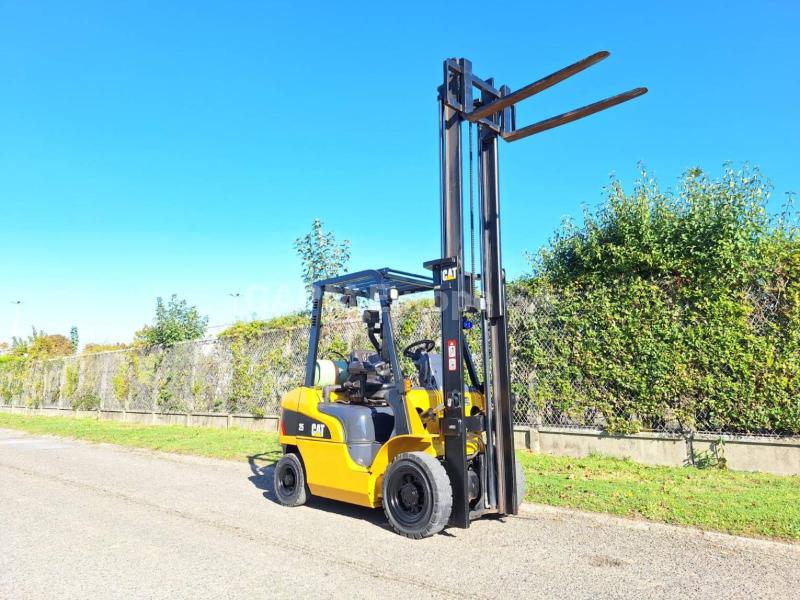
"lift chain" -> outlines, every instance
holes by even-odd
[[[469,172],[469,206],[470,228],[470,238],[471,242],[470,255],[470,259],[471,285],[470,294],[475,296],[476,292],[476,287],[475,255],[476,251],[475,238],[474,207],[474,192],[473,169],[473,123],[469,122],[468,144],[469,150],[468,170]]]

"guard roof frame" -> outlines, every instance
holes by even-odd
[[[364,270],[314,282],[313,286],[325,293],[334,293],[357,296],[364,298],[372,298],[375,292],[385,292],[391,289],[396,289],[399,296],[435,290],[435,283],[432,276],[422,275],[386,268]]]

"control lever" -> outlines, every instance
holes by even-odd
[[[436,414],[440,412],[445,409],[445,404],[441,403],[435,407],[427,410],[420,415],[420,418],[424,421],[428,421],[432,420],[436,418]]]

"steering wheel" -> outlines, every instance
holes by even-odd
[[[435,341],[428,339],[423,339],[413,342],[405,347],[402,352],[404,356],[411,359],[415,359],[420,351],[429,352],[435,348]],[[418,346],[422,346],[423,348],[417,349]]]

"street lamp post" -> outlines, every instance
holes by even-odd
[[[15,305],[15,312],[14,321],[12,327],[11,334],[12,338],[15,337],[18,332],[19,321],[20,317],[20,313],[22,301],[20,300],[12,300],[11,303]]]
[[[239,306],[239,298],[241,297],[241,293],[235,292],[228,295],[234,299],[234,322],[239,320],[238,314]]]

